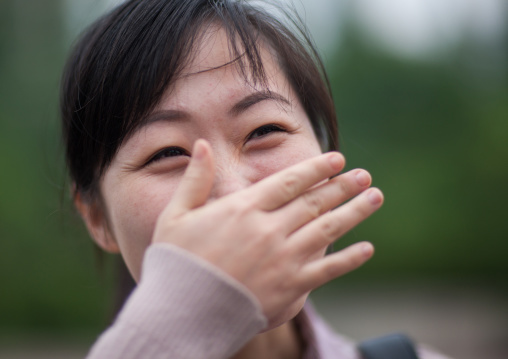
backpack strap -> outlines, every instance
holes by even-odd
[[[414,346],[410,338],[402,334],[391,334],[388,335],[364,341],[359,344],[358,348],[364,359],[418,359]]]

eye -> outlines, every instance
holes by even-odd
[[[180,147],[176,147],[174,146],[172,147],[168,147],[163,149],[159,151],[155,154],[147,161],[147,165],[154,162],[159,161],[165,158],[171,157],[184,156],[190,156],[190,153],[184,149]]]
[[[287,130],[280,126],[275,124],[268,124],[262,126],[258,128],[253,131],[248,135],[247,140],[255,139],[256,138],[263,137],[273,132],[288,132]]]

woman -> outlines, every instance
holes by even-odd
[[[357,243],[339,252],[324,257],[325,250],[332,242],[378,209],[384,200],[380,191],[370,187],[370,174],[360,169],[337,175],[344,166],[344,158],[337,152],[322,153],[337,148],[335,113],[327,82],[321,77],[321,63],[294,34],[266,12],[244,2],[196,0],[129,0],[93,24],[78,42],[68,62],[63,79],[61,107],[69,170],[74,186],[74,201],[94,241],[107,252],[120,252],[133,278],[138,284],[113,325],[101,336],[89,355],[94,358],[357,358],[355,346],[338,335],[333,335],[308,308],[301,311],[309,291],[360,266],[373,255],[373,246],[368,243]]]

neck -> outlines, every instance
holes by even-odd
[[[252,359],[256,358],[273,359],[297,359],[301,358],[303,351],[302,344],[294,324],[293,321],[289,321],[281,326],[257,335],[249,342],[234,356],[230,359]]]

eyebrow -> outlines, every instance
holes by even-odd
[[[267,90],[265,91],[258,91],[248,95],[236,103],[228,112],[230,116],[236,117],[238,116],[254,105],[265,100],[272,100],[277,102],[283,105],[292,106],[289,100],[283,96],[277,93],[272,91]]]
[[[267,91],[257,91],[246,96],[232,106],[228,113],[231,117],[237,117],[253,106],[263,101],[268,100],[274,101],[285,106],[291,106],[291,102],[285,97],[273,91],[265,90]],[[146,126],[152,123],[160,121],[181,121],[189,118],[190,116],[187,112],[179,110],[174,110],[163,110],[154,112],[146,116],[138,125],[138,129]]]
[[[144,127],[152,123],[160,121],[179,121],[187,119],[189,116],[188,112],[177,110],[162,110],[156,111],[151,113],[142,119],[137,127],[140,128]]]

